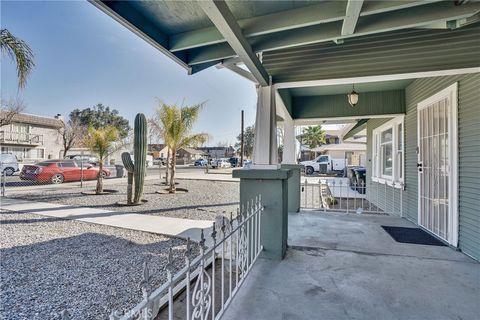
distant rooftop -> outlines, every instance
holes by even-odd
[[[61,128],[63,125],[63,121],[59,118],[53,117],[49,117],[24,113],[19,113],[14,116],[12,120],[13,123],[20,123],[36,125],[47,127],[57,128]],[[0,118],[4,112],[5,114],[5,111],[0,111]]]

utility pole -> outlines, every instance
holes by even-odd
[[[244,110],[241,110],[241,135],[240,160],[240,166],[243,167],[244,159]]]

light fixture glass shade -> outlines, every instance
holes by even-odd
[[[358,103],[359,97],[358,93],[353,90],[352,92],[347,95],[349,104],[353,107],[354,106]]]

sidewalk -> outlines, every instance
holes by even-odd
[[[231,172],[227,173],[220,172],[216,172],[210,168],[210,172],[208,174],[203,171],[197,170],[200,172],[189,172],[185,173],[179,172],[176,174],[176,178],[179,179],[204,180],[213,181],[234,182],[238,182],[241,180],[238,178],[233,178]]]
[[[134,214],[83,207],[76,207],[64,205],[8,198],[4,197],[0,199],[0,208],[15,212],[24,212],[51,217],[75,220],[116,227],[141,231],[143,231],[184,238],[190,237],[193,241],[199,241],[202,228],[206,235],[210,234],[213,221],[183,219],[157,216],[138,214]]]

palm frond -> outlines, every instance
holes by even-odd
[[[97,129],[90,127],[88,130],[83,142],[85,146],[91,150],[94,153],[98,155],[100,160],[102,160],[108,156],[115,144],[119,137],[118,130],[112,126],[108,126],[103,128]]]
[[[179,144],[178,148],[187,147],[196,147],[206,142],[210,139],[210,135],[206,133],[198,133],[200,134],[196,134],[184,137],[182,140]]]
[[[1,29],[0,34],[0,48],[1,52],[6,52],[11,59],[16,61],[17,69],[18,81],[18,85],[20,89],[25,87],[27,78],[33,69],[35,65],[34,60],[34,56],[33,52],[28,44],[24,41],[14,36],[6,29]]]

